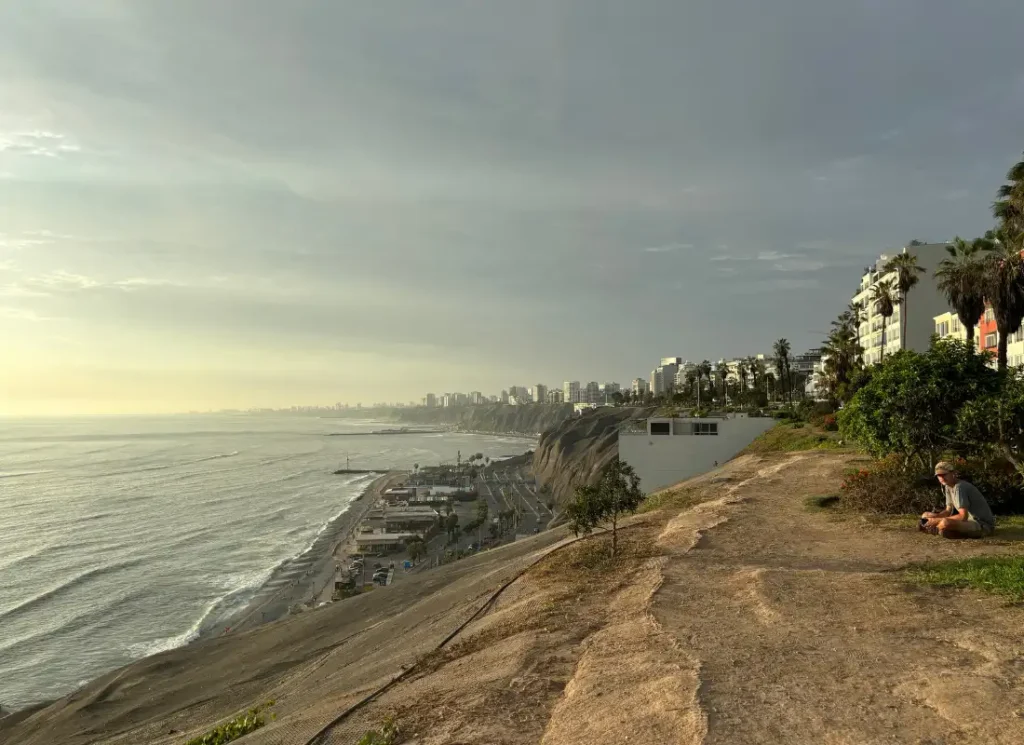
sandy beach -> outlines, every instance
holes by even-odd
[[[340,516],[331,522],[309,550],[296,559],[281,566],[241,613],[223,624],[202,631],[199,638],[205,638],[244,631],[264,623],[277,620],[287,615],[300,605],[314,601],[334,579],[338,560],[337,554],[348,542],[365,515],[384,491],[407,475],[406,471],[392,471],[375,478]]]

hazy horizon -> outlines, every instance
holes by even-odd
[[[1024,68],[1018,52],[1024,5],[1006,0],[981,5],[867,0],[833,7],[809,0],[478,3],[448,0],[399,8],[326,0],[168,3],[108,0],[79,4],[40,0],[0,7],[0,383],[0,413],[11,415],[125,414],[385,400],[418,401],[427,391],[485,391],[572,379],[630,381],[670,354],[699,360],[770,352],[773,340],[786,336],[797,354],[816,344],[851,296],[862,266],[909,241],[973,237],[991,226],[990,202],[1024,145]]]

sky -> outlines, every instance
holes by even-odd
[[[437,0],[427,3],[248,0],[34,0],[0,4],[0,414],[91,414],[419,399],[428,391],[484,391],[570,379],[629,382],[669,355],[699,360],[766,352],[782,336],[799,352],[816,344],[852,295],[863,265],[908,241],[977,236],[991,225],[990,204],[1007,170],[1024,149],[1024,60],[1019,43],[1024,7],[1018,0],[847,0],[679,0],[618,2]]]

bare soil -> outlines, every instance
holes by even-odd
[[[393,716],[406,743],[425,745],[545,745],[641,743],[931,744],[1024,742],[1024,618],[1022,608],[974,591],[909,586],[897,570],[908,563],[997,552],[1019,552],[1018,535],[982,541],[950,541],[857,518],[806,509],[805,498],[834,493],[851,455],[812,451],[786,455],[746,455],[686,484],[679,499],[662,498],[663,508],[632,518],[620,538],[621,557],[606,559],[607,539],[600,537],[545,555],[572,537],[555,530],[437,570],[422,585],[382,590],[276,624],[140,661],[0,732],[0,743],[181,743],[247,706],[273,697],[278,719],[241,742],[302,744],[339,713],[412,665],[409,675],[325,734],[321,742],[353,745],[365,731]],[[525,569],[488,610],[439,652],[438,642]]]

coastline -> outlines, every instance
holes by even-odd
[[[326,586],[334,580],[337,563],[336,552],[351,539],[363,518],[386,488],[407,475],[407,471],[390,471],[379,475],[365,487],[346,509],[329,523],[307,551],[277,568],[243,610],[213,626],[201,629],[194,641],[242,632],[285,617],[294,612],[295,607],[309,602],[320,595]]]

